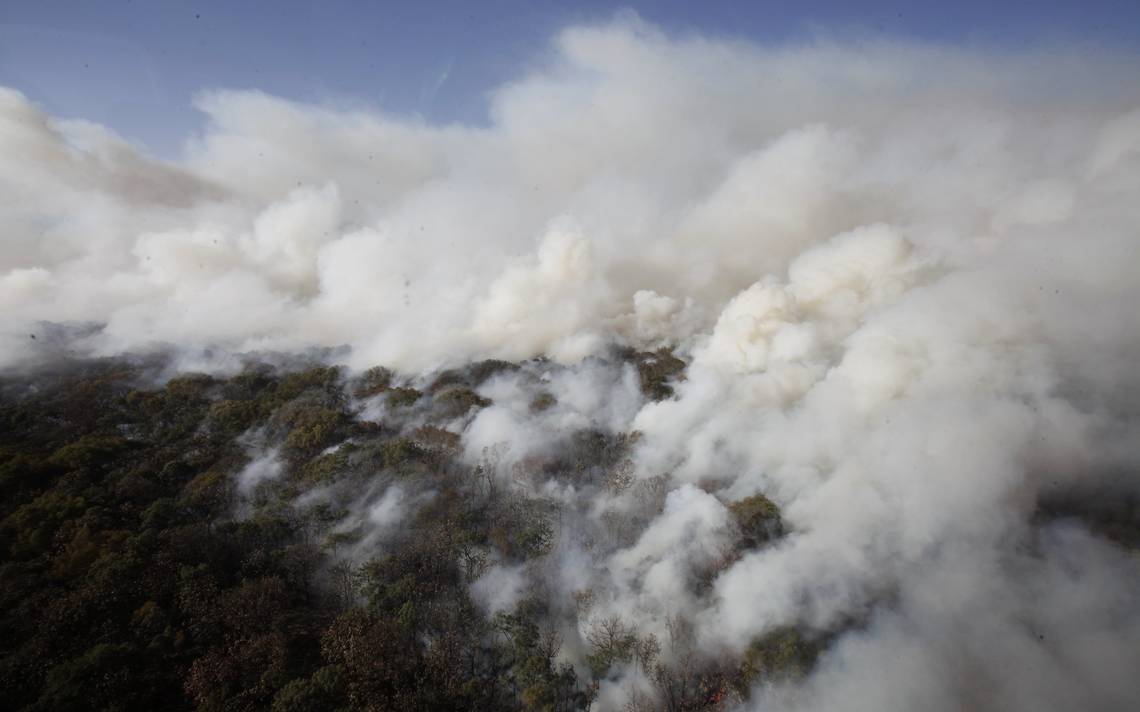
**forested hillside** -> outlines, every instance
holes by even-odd
[[[281,370],[253,364],[230,378],[185,374],[155,385],[161,361],[94,360],[63,365],[4,382],[0,424],[0,544],[3,548],[0,683],[9,709],[56,710],[198,709],[203,710],[570,710],[585,708],[610,672],[633,663],[652,681],[666,710],[718,709],[742,697],[760,676],[799,675],[811,665],[817,644],[786,628],[757,641],[743,658],[697,656],[687,620],[672,620],[668,640],[640,634],[618,616],[591,616],[591,589],[543,590],[544,577],[532,575],[506,606],[475,600],[472,590],[484,590],[491,565],[541,570],[577,515],[535,489],[539,481],[612,491],[636,489],[645,511],[610,523],[585,548],[599,554],[624,543],[661,509],[665,494],[661,480],[632,482],[626,457],[633,433],[575,430],[545,459],[533,459],[504,477],[493,450],[470,464],[452,427],[491,402],[474,390],[500,372],[518,373],[520,365],[490,360],[420,380],[421,391],[381,367],[352,378],[334,367]],[[755,496],[734,503],[736,542],[721,553],[728,559],[782,534],[779,512],[765,497]],[[666,353],[621,355],[650,397],[664,397],[685,364]],[[727,562],[717,562],[690,584],[699,590]],[[530,404],[536,413],[553,407],[555,397],[544,393]]]

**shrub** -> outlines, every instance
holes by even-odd
[[[222,435],[232,437],[242,433],[258,421],[262,415],[261,409],[256,402],[248,400],[224,400],[214,403],[210,408],[210,416],[212,424]]]
[[[387,396],[387,404],[392,408],[408,407],[415,404],[421,396],[421,392],[413,388],[407,387],[400,387],[390,389]]]
[[[818,647],[804,638],[796,627],[781,627],[770,632],[753,641],[745,652],[739,671],[739,678],[744,692],[756,682],[797,679],[806,675],[811,670],[819,653]]]
[[[547,392],[542,392],[533,399],[530,404],[530,410],[535,413],[543,412],[554,406],[557,402],[556,398],[551,394]]]
[[[341,374],[339,367],[327,367],[321,366],[289,374],[280,380],[276,394],[276,399],[280,402],[291,400],[308,391],[314,390],[327,393],[334,392],[339,393],[339,385]]]
[[[196,476],[183,487],[181,500],[184,505],[200,510],[205,514],[210,515],[218,513],[227,506],[232,496],[232,483],[227,476],[217,471],[206,471]]]
[[[471,386],[478,386],[491,377],[499,373],[511,371],[518,371],[520,367],[515,363],[494,359],[488,359],[474,364],[469,367],[470,379]]]
[[[296,407],[285,419],[291,429],[284,442],[285,448],[295,456],[310,455],[331,444],[344,421],[344,417],[340,412],[321,406]]]
[[[435,401],[443,407],[443,417],[458,417],[467,413],[473,408],[482,408],[491,404],[490,400],[482,397],[468,388],[459,387],[446,390],[435,397]]]
[[[87,435],[74,442],[64,446],[56,451],[51,457],[49,461],[54,464],[72,469],[93,468],[109,463],[122,451],[129,447],[129,443],[120,436]]]
[[[392,371],[381,366],[377,366],[368,369],[357,379],[353,392],[354,396],[359,399],[367,398],[386,391],[391,388],[394,375]]]
[[[728,509],[741,533],[741,545],[745,548],[754,548],[781,536],[785,532],[779,509],[774,503],[762,494],[756,494],[729,504]]]
[[[388,468],[401,469],[421,459],[425,453],[424,449],[412,439],[406,438],[396,438],[385,443],[381,448],[380,452],[383,465]]]
[[[618,353],[621,358],[632,361],[637,370],[642,391],[650,400],[663,400],[671,397],[675,394],[671,382],[682,379],[686,363],[674,355],[671,349],[661,348],[654,352],[636,352],[629,348]]]
[[[602,678],[614,664],[631,660],[635,651],[636,636],[632,628],[628,626],[617,616],[610,616],[594,622],[586,633],[586,640],[590,647],[587,661],[595,677]]]
[[[345,445],[332,452],[318,456],[303,464],[299,474],[300,481],[307,485],[317,485],[328,484],[334,481],[340,473],[344,472],[348,468],[349,460],[349,455],[354,448],[350,445]]]
[[[294,679],[277,692],[272,704],[272,712],[324,712],[337,709],[343,704],[345,695],[344,682],[344,668],[338,665],[330,665],[317,670],[310,677]]]

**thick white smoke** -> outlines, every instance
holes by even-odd
[[[15,91],[0,91],[0,364],[16,368],[44,355],[51,323],[80,327],[66,346],[95,355],[173,346],[187,354],[334,348],[351,367],[385,364],[411,373],[477,358],[547,356],[573,368],[552,370],[540,384],[558,404],[538,417],[529,410],[536,374],[496,377],[480,390],[496,402],[463,428],[470,457],[505,441],[513,461],[556,446],[564,432],[585,427],[639,432],[630,468],[640,485],[616,494],[541,485],[591,522],[620,511],[645,525],[599,562],[569,532],[551,555],[565,588],[594,588],[596,616],[615,615],[664,639],[670,617],[686,617],[704,654],[738,653],[764,632],[794,624],[838,636],[808,680],[758,689],[749,703],[763,709],[1134,709],[1140,706],[1140,560],[1076,521],[1039,522],[1038,503],[1071,494],[1108,499],[1140,496],[1140,200],[1140,61],[1106,52],[965,50],[888,42],[818,43],[771,48],[700,39],[672,40],[635,21],[561,32],[549,62],[493,93],[489,128],[434,127],[386,116],[304,106],[254,92],[210,92],[198,100],[210,123],[176,166],[153,161],[98,126],[50,118]],[[725,566],[704,592],[689,585],[696,572],[717,566],[732,538],[726,503],[761,491],[781,506],[790,535]],[[676,347],[691,363],[675,397],[646,405],[632,372],[588,360],[613,344]],[[536,572],[496,567],[478,584],[477,597],[490,611],[509,608]],[[408,504],[386,497],[361,516],[388,522]],[[598,704],[621,705],[624,693],[606,689]]]

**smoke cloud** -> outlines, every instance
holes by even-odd
[[[538,565],[489,568],[474,595],[490,611],[509,610],[525,592],[545,587],[557,610],[589,588],[591,621],[617,615],[636,630],[666,640],[676,619],[689,621],[700,656],[739,655],[760,635],[794,625],[829,643],[810,676],[755,689],[750,708],[791,710],[1134,709],[1140,707],[1140,565],[1134,543],[1105,534],[1087,508],[1045,518],[1043,502],[1138,502],[1140,451],[1140,94],[1136,56],[1071,49],[1000,51],[874,41],[815,42],[777,47],[664,35],[634,19],[560,32],[548,60],[491,94],[489,127],[433,126],[392,116],[303,105],[251,91],[211,91],[196,101],[209,123],[176,164],[152,160],[101,126],[51,117],[14,90],[0,90],[0,366],[21,369],[59,347],[94,356],[171,347],[199,368],[226,368],[233,353],[325,351],[354,370],[380,364],[414,375],[480,358],[535,360],[478,386],[494,405],[451,423],[472,463],[495,451],[497,477],[557,502],[565,514],[553,549]],[[566,434],[586,428],[631,437],[624,482],[604,488],[532,476],[534,460],[574,449]],[[646,401],[633,368],[602,358],[614,347],[673,348],[689,365],[670,398]],[[788,535],[734,558],[731,503],[762,492],[780,507]],[[356,526],[395,527],[420,498],[392,486],[354,509]],[[647,683],[633,665],[597,699],[602,709],[618,708]],[[243,488],[273,478],[276,465],[268,456],[243,472]],[[580,663],[582,631],[568,631],[565,656]]]

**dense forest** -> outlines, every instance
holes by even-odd
[[[494,451],[466,457],[457,425],[491,402],[476,389],[498,374],[545,368],[541,360],[524,364],[487,361],[410,380],[379,367],[354,376],[332,366],[276,367],[252,362],[230,377],[184,374],[169,379],[163,359],[119,359],[65,362],[3,380],[0,410],[0,608],[0,682],[7,709],[50,710],[196,709],[201,710],[571,710],[587,708],[607,676],[634,669],[651,682],[653,693],[627,702],[628,709],[713,710],[740,702],[758,679],[800,676],[809,670],[824,641],[785,627],[755,640],[743,655],[708,656],[693,647],[691,621],[670,619],[667,638],[641,634],[620,617],[591,615],[591,590],[543,590],[542,566],[576,517],[532,484],[539,481],[612,490],[634,490],[645,507],[641,521],[613,521],[584,546],[603,552],[628,543],[663,506],[663,482],[631,478],[626,454],[637,435],[590,428],[571,431],[549,455],[503,473]],[[735,557],[784,535],[780,513],[767,497],[756,495],[729,504],[735,535],[722,560],[688,584],[699,593]],[[667,398],[686,365],[671,354],[624,351],[609,357],[633,374],[647,399]],[[531,567],[527,585],[508,606],[488,607],[471,594],[492,564]],[[554,396],[540,391],[529,405],[536,414],[554,405]],[[395,524],[383,525],[397,492],[403,514]]]

